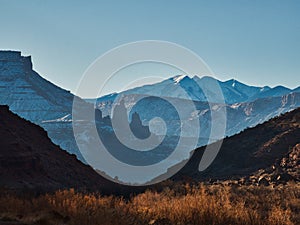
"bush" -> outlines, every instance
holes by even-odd
[[[1,196],[0,201],[0,218],[8,220],[18,221],[28,224],[54,224],[86,225],[145,224],[156,225],[161,224],[196,225],[200,224],[219,225],[229,224],[233,225],[237,224],[254,225],[266,224],[275,225],[284,224],[288,225],[295,224],[299,224],[300,218],[300,185],[296,183],[291,183],[284,186],[271,187],[249,186],[232,187],[224,184],[208,185],[199,184],[194,186],[186,185],[179,187],[176,185],[171,185],[160,192],[150,190],[126,200],[120,197],[110,196],[101,196],[98,194],[88,194],[78,193],[73,190],[64,190],[51,194],[31,198],[18,197],[14,195]]]

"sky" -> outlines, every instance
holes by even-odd
[[[100,56],[111,49],[123,44],[130,42],[145,40],[160,40],[173,42],[192,50],[202,58],[213,71],[217,79],[224,80],[233,78],[250,85],[269,86],[283,85],[291,88],[300,87],[300,1],[294,0],[220,0],[202,1],[156,0],[146,1],[142,0],[110,1],[43,0],[0,0],[0,49],[20,50],[23,55],[32,55],[35,70],[45,78],[65,89],[70,90],[75,93],[81,78],[88,67]],[[155,72],[159,75],[166,78],[176,74],[176,70],[160,69]],[[107,88],[106,93],[120,91],[122,80]],[[130,79],[124,75],[124,81]],[[85,97],[96,97],[88,95],[88,91]]]

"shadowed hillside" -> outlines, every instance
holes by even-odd
[[[213,163],[203,172],[198,172],[198,166],[204,150],[204,147],[195,150],[193,156],[185,166],[174,178],[177,179],[182,179],[182,177],[190,177],[199,180],[215,180],[219,179],[222,180],[240,178],[244,177],[244,182],[260,181],[263,177],[270,182],[285,182],[289,180],[299,180],[299,161],[300,125],[300,108],[292,111],[252,128],[247,129],[241,133],[225,139],[219,153]],[[260,176],[255,178],[255,175]]]
[[[97,191],[113,193],[117,188],[119,193],[123,191],[122,186],[113,183],[103,178],[90,167],[80,162],[75,155],[71,155],[65,151],[61,150],[58,146],[52,143],[43,129],[32,123],[23,119],[9,111],[8,106],[0,106],[0,134],[1,138],[0,145],[0,187],[4,189],[40,192],[52,191],[60,189],[71,188],[78,190]]]
[[[283,224],[288,225],[299,224],[299,183],[290,182],[285,185],[271,186],[267,187],[248,185],[233,186],[225,182],[217,184],[207,185],[196,183],[190,184],[186,183],[166,181],[143,193],[126,198],[113,196],[101,196],[96,193],[84,193],[71,190],[64,190],[37,196],[27,195],[20,196],[0,191],[0,224],[12,225],[21,224],[25,225],[86,224],[98,225],[107,224],[144,224],[161,225],[210,224],[221,225],[225,224],[274,225]],[[30,189],[35,191],[39,190],[43,192],[69,188],[106,193],[115,193],[120,194],[137,192],[138,188],[127,187],[114,184],[101,177],[91,168],[83,164],[74,157],[52,143],[43,129],[25,120],[10,112],[7,106],[0,106],[0,184],[1,188],[17,189],[22,191]],[[245,176],[251,179],[250,172],[265,173],[264,181],[273,174],[266,170],[271,166],[272,171],[278,171],[276,180],[286,174],[296,180],[299,175],[299,145],[296,145],[299,135],[299,109],[295,111],[248,130],[231,138],[226,139],[219,155],[211,167],[202,174],[196,172],[203,148],[197,149],[190,162],[175,177],[182,180],[185,175],[196,179],[219,178],[229,178]],[[141,186],[140,191],[146,189]],[[236,154],[230,158],[234,151]],[[295,146],[290,148],[286,146]]]

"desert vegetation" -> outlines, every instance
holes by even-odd
[[[177,224],[175,225],[211,224],[215,225],[234,224],[266,224],[275,225],[284,224],[288,225],[300,223],[300,183],[288,183],[287,185],[271,186],[246,186],[230,185],[222,183],[210,185],[198,184],[192,186],[188,184],[177,184],[167,183],[162,191],[147,190],[143,193],[135,195],[125,199],[119,196],[102,196],[98,194],[85,193],[77,192],[72,189],[68,190],[63,190],[50,194],[41,195],[36,197],[14,195],[1,193],[0,204],[0,221],[4,224],[31,224],[52,225],[56,224],[83,225],[106,225],[127,224],[138,225],[143,224],[156,225]]]

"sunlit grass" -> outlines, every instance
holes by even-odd
[[[213,224],[217,225],[232,224],[268,224],[272,225],[287,224],[299,224],[300,220],[300,184],[291,183],[283,186],[271,187],[244,186],[234,187],[220,184],[206,186],[201,184],[196,186],[182,185],[173,184],[165,188],[163,192],[150,191],[134,196],[126,200],[120,197],[110,196],[101,196],[97,194],[88,194],[78,193],[73,190],[56,191],[56,193],[44,195],[34,198],[22,198],[11,195],[1,197],[0,202],[0,217],[3,220],[13,220],[20,221],[27,224],[44,224],[96,225],[135,224],[176,224],[180,225],[195,224]]]

